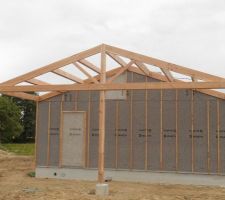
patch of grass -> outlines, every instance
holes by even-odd
[[[0,144],[0,149],[1,149],[5,151],[12,152],[18,155],[34,155],[34,151],[35,145],[33,143],[19,144],[15,143],[11,143],[9,144]]]
[[[29,172],[26,174],[30,177],[35,177],[35,172],[31,171],[33,172]]]

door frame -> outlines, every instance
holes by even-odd
[[[59,167],[63,167],[62,161],[63,149],[63,130],[64,126],[63,122],[64,118],[64,113],[83,113],[83,144],[82,160],[82,164],[81,168],[85,168],[86,166],[86,152],[87,146],[86,141],[87,129],[87,112],[85,111],[61,111],[60,128],[60,133],[59,148]]]

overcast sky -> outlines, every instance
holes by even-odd
[[[111,0],[84,0],[80,1],[72,0],[0,0],[0,82],[66,57],[97,45],[103,43],[109,44],[178,64],[195,69],[217,75],[225,77],[225,0]]]

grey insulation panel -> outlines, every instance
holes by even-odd
[[[91,103],[90,122],[90,132],[89,139],[90,137],[89,146],[89,150],[90,154],[89,159],[89,167],[92,168],[97,168],[98,160],[98,148],[99,130],[99,120],[98,116],[99,106],[99,92],[97,91],[92,91],[91,94]]]
[[[194,155],[194,172],[206,172],[208,168],[208,152],[207,154],[208,148],[208,140],[207,119],[207,99],[208,101],[207,95],[201,94],[198,92],[194,92],[194,99],[193,103],[194,111],[193,129]]]
[[[47,161],[48,137],[48,118],[49,102],[45,101],[39,103],[38,112],[38,117],[37,121],[38,125],[37,134],[37,151],[36,156],[37,166],[45,166],[47,165]]]
[[[150,90],[152,91],[148,91],[148,111],[147,109],[148,117],[147,119],[148,123],[148,138],[147,149],[148,147],[147,156],[147,168],[151,170],[159,170],[160,168],[160,122],[161,118],[160,113],[160,90]]]
[[[124,169],[128,169],[129,167],[129,158],[130,148],[129,150],[130,144],[130,140],[129,142],[130,136],[130,131],[129,112],[129,105],[128,101],[119,101],[118,104],[118,118],[117,137],[118,141],[117,148],[117,168]]]
[[[80,111],[86,111],[86,112],[88,111],[89,95],[90,95],[89,91],[81,91],[77,92],[77,110]]]
[[[220,138],[220,151],[221,165],[220,167],[222,175],[223,174],[225,174],[225,102],[224,100],[220,100],[220,132],[219,130],[220,135],[219,140]]]
[[[115,153],[116,155],[115,141],[116,135],[115,137],[116,131],[116,101],[106,100],[106,119],[105,130],[106,128],[105,135],[105,167],[108,168],[115,168],[115,164],[116,158]]]
[[[178,150],[179,148],[178,155],[178,169],[179,171],[188,172],[192,171],[192,136],[191,131],[192,125],[191,118],[191,103],[192,91],[190,90],[178,90],[178,112],[177,110],[178,116],[178,131],[177,129],[178,135]]]
[[[175,103],[176,97],[176,91],[174,90],[168,90],[164,91],[161,92],[163,92],[162,99],[162,132],[163,138],[162,136],[163,152],[162,156],[163,158],[163,165],[162,170],[167,171],[175,171],[176,169],[176,101]]]
[[[217,100],[215,99],[209,101],[209,136],[210,140],[209,155],[210,159],[209,170],[211,173],[217,173],[217,144],[218,146],[217,139]]]
[[[70,91],[72,92],[68,92],[64,93],[63,98],[63,111],[75,111],[76,109],[77,100],[76,96],[77,92]]]
[[[133,90],[133,94],[132,113],[132,124],[133,128],[132,129],[133,133],[132,140],[133,145],[132,146],[132,153],[133,159],[132,157],[133,163],[133,168],[136,169],[144,169],[145,165],[145,119],[144,121],[145,115],[145,100],[144,102],[145,96],[145,91],[143,90]],[[133,81],[136,82],[141,82],[145,81],[145,77],[141,75],[135,74],[133,74]]]
[[[51,105],[51,109],[49,110],[51,111],[50,116],[50,132],[49,130],[50,136],[50,141],[49,143],[50,147],[49,165],[52,166],[58,166],[59,162],[59,142],[60,124],[60,117],[61,115],[60,110],[61,102],[57,101],[52,101],[50,105]]]

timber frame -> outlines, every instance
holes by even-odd
[[[35,102],[43,101],[67,91],[82,90],[100,90],[99,113],[99,146],[98,153],[99,157],[98,164],[98,181],[103,184],[104,180],[104,163],[105,119],[105,91],[112,90],[138,90],[157,89],[161,90],[161,99],[162,97],[162,89],[176,89],[176,94],[178,89],[192,89],[221,99],[225,99],[225,93],[220,92],[212,89],[225,89],[225,78],[219,77],[195,70],[136,53],[115,47],[104,44],[95,47],[71,56],[17,77],[4,82],[0,84],[0,93],[25,99],[37,101]],[[126,71],[129,71],[159,80],[160,82],[146,82],[130,83],[114,83],[113,80]],[[50,84],[49,82],[38,79],[37,77],[48,73],[53,73],[57,76],[60,76],[73,82],[72,84]],[[72,64],[82,74],[84,74],[88,79],[83,79],[76,74],[69,73],[63,69],[66,66]],[[89,61],[88,58],[96,54],[100,54],[100,66],[98,66]],[[111,70],[107,70],[107,56],[120,66]],[[172,73],[177,73],[189,77],[190,81],[182,81],[176,78]],[[49,93],[38,96],[27,93],[28,92],[47,92]],[[161,71],[161,74],[150,69],[150,66],[157,68]],[[132,116],[132,103],[131,106],[131,111],[130,115]],[[29,83],[29,85],[24,85],[24,83]],[[162,101],[161,103],[161,113],[162,111]],[[145,110],[145,115],[147,118],[147,113]],[[131,160],[130,166],[132,166],[132,162]],[[217,109],[219,110],[219,104]],[[163,165],[161,160],[161,165]]]
[[[150,57],[105,44],[102,44],[95,47],[71,56],[58,61],[7,81],[0,83],[0,93],[25,99],[37,101],[42,101],[66,91],[77,90],[110,90],[133,89],[193,89],[218,98],[225,99],[225,93],[211,89],[225,89],[225,78],[219,77],[178,65],[174,64]],[[129,71],[148,76],[159,80],[163,82],[149,83],[113,83],[113,80],[125,71]],[[112,70],[107,70],[107,64],[104,71],[101,66],[97,66],[86,59],[96,54],[104,54],[115,61],[120,66]],[[51,84],[46,81],[39,80],[37,77],[50,72],[74,82],[71,84]],[[65,71],[63,68],[71,64],[87,77],[87,79],[80,78],[77,74],[73,74]],[[190,81],[182,81],[173,76],[173,72],[184,75],[190,78]],[[148,64],[161,70],[162,73],[155,72],[149,69]],[[46,94],[35,96],[26,92],[49,92]],[[101,76],[106,76],[106,81],[101,81]],[[124,57],[131,61],[126,62],[123,58]],[[98,75],[93,75],[89,72],[90,70],[96,74]],[[22,83],[28,83],[31,85],[25,85]]]

